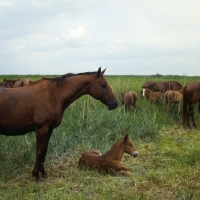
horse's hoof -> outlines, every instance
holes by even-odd
[[[41,179],[38,175],[36,178],[36,182],[40,182],[41,180]]]
[[[43,178],[48,178],[48,174],[45,172],[43,172],[42,175]]]

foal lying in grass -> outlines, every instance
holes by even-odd
[[[79,160],[79,166],[81,167],[83,166],[90,169],[96,169],[99,171],[103,171],[107,173],[113,174],[117,173],[123,175],[129,175],[129,168],[124,166],[123,167],[121,162],[123,154],[125,152],[129,154],[134,157],[138,157],[138,153],[135,148],[130,141],[129,137],[128,139],[128,134],[124,134],[126,135],[119,140],[118,140],[108,152],[102,155],[101,154],[100,152],[95,150],[93,151],[84,152],[81,156]]]

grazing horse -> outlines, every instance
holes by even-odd
[[[167,109],[170,114],[171,107],[173,103],[178,106],[178,116],[180,113],[180,109],[183,98],[183,90],[176,91],[172,90],[168,90],[165,94],[165,97],[164,97],[166,105],[167,105]]]
[[[122,93],[121,92],[122,96],[122,102],[126,107],[130,107],[132,111],[135,111],[138,98],[137,93],[133,91],[128,91],[130,92]]]
[[[21,79],[16,79],[6,80],[5,77],[2,83],[0,83],[0,87],[10,88],[14,88],[13,87],[16,81],[20,80]]]
[[[147,97],[145,98],[152,100],[150,101],[155,101],[157,103],[161,100],[163,95],[162,94],[161,92],[154,92],[147,88],[145,89],[143,89],[143,97]]]
[[[198,112],[200,108],[200,82],[198,81],[195,82],[190,82],[187,84],[185,86],[183,90],[183,126],[188,125],[186,126],[190,127],[190,122],[189,124],[190,117],[191,117],[193,124],[194,127],[196,127],[196,124],[194,118],[194,107],[197,102],[199,102]]]
[[[113,93],[111,88],[103,75],[106,70],[101,71],[100,67],[97,72],[90,72],[75,74],[66,74],[56,78],[44,78],[34,82],[26,87],[21,87],[12,89],[0,88],[0,134],[12,136],[22,135],[34,131],[36,132],[36,159],[34,168],[31,174],[36,177],[36,181],[40,180],[38,172],[42,172],[42,177],[46,178],[47,174],[44,168],[45,157],[47,152],[48,145],[53,129],[59,126],[60,124],[65,110],[70,104],[83,95],[87,94],[100,101],[107,106],[109,110],[115,109],[118,105],[118,101]]]
[[[169,90],[179,90],[183,89],[183,87],[179,82],[175,81],[147,81],[149,82],[145,82],[142,86],[142,88],[141,95],[144,96],[144,94],[143,94],[145,89],[147,88],[153,91],[154,92],[159,92],[164,93]]]
[[[79,166],[81,167],[85,167],[91,169],[97,169],[98,171],[102,171],[108,173],[113,174],[117,173],[123,175],[129,175],[129,168],[122,165],[121,161],[122,159],[123,153],[125,152],[129,154],[134,157],[138,157],[138,153],[128,137],[128,134],[125,134],[125,136],[118,140],[108,152],[102,155],[101,154],[100,152],[95,150],[91,151],[84,152],[81,156],[79,160]]]

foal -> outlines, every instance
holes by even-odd
[[[132,111],[135,111],[136,107],[136,105],[138,98],[137,93],[133,91],[128,91],[130,92],[122,93],[121,92],[122,96],[122,102],[126,107],[130,107]]]
[[[143,91],[142,96],[147,98],[148,99],[152,100],[150,101],[155,101],[157,104],[162,98],[162,93],[160,92],[154,92],[147,88],[143,89]]]
[[[82,167],[82,166],[91,169],[96,169],[99,171],[103,171],[110,174],[114,174],[117,173],[123,175],[129,175],[129,169],[128,167],[122,166],[121,160],[122,160],[123,153],[125,152],[129,154],[134,157],[138,157],[138,153],[135,148],[130,141],[129,137],[128,139],[128,134],[125,134],[125,136],[118,140],[108,152],[102,155],[99,151],[94,150],[92,151],[84,152],[81,156],[79,160],[79,166]]]
[[[172,90],[168,90],[165,94],[165,104],[166,102],[168,112],[170,113],[170,110],[173,103],[178,106],[178,114],[180,114],[180,109],[183,98],[183,90],[176,91]]]

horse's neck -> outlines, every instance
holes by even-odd
[[[94,81],[94,76],[90,75],[77,75],[69,77],[64,80],[63,85],[57,86],[58,91],[58,95],[62,94],[61,95],[62,101],[65,107],[69,106],[70,104],[81,96],[88,93],[88,88],[89,88],[92,81]]]
[[[106,157],[110,159],[116,160],[120,160],[121,161],[124,151],[124,147],[122,143],[124,141],[119,141],[114,145],[113,146],[106,154],[103,155]]]

